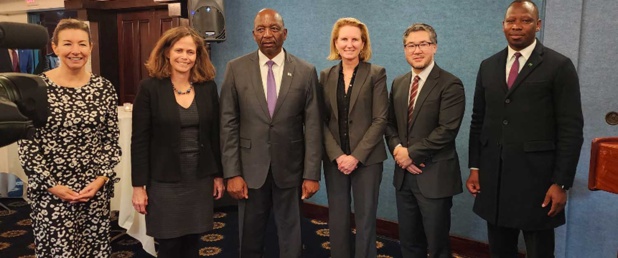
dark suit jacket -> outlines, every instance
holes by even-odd
[[[408,149],[410,158],[417,164],[425,164],[421,174],[416,175],[421,193],[428,198],[442,198],[452,196],[462,192],[461,174],[455,140],[459,130],[465,108],[465,97],[463,85],[459,78],[442,69],[436,64],[433,68],[417,97],[417,101],[413,113],[412,129],[408,132],[408,102],[412,72],[397,77],[393,82],[390,96],[388,125],[386,131],[386,138],[391,154],[397,145],[401,144]],[[396,165],[393,184],[397,190],[401,188],[406,171]]]
[[[507,88],[505,71],[508,49],[504,49],[481,63],[477,79],[470,132],[469,155],[469,166],[479,168],[481,193],[476,195],[474,210],[482,218],[495,225],[529,230],[548,229],[565,223],[564,211],[553,218],[547,216],[551,205],[545,208],[541,207],[545,195],[552,183],[568,186],[572,185],[583,140],[583,119],[578,78],[575,68],[570,59],[544,46],[537,40],[536,47],[519,74],[511,89]]]
[[[140,82],[139,90],[133,106],[131,154],[132,180],[132,186],[140,186],[147,185],[151,179],[162,182],[176,182],[180,181],[180,117],[171,82],[169,78],[164,79],[148,78]],[[198,177],[203,178],[209,176],[222,176],[222,169],[220,160],[219,137],[219,104],[216,84],[212,81],[194,84],[195,96],[194,100],[198,108],[199,120],[199,142]]]
[[[14,72],[13,69],[12,64],[9,53],[7,48],[0,48],[0,73],[9,72]]]
[[[356,77],[351,89],[348,120],[349,124],[349,135],[351,154],[364,165],[372,165],[383,161],[387,158],[383,137],[387,121],[388,99],[386,87],[386,73],[383,67],[364,62],[360,62],[356,73]],[[344,154],[342,150],[339,128],[337,100],[337,90],[341,63],[320,72],[320,78],[324,99],[323,103],[325,107],[323,111],[324,127],[324,143],[325,149],[324,162],[332,162],[338,157]]]
[[[317,90],[318,86],[317,74],[314,66],[286,52],[283,75],[275,109],[272,120],[269,113],[261,77],[257,51],[230,61],[227,65],[221,92],[221,140],[222,158],[225,178],[242,176],[250,189],[258,189],[264,184],[270,168],[275,184],[281,188],[299,187],[303,179],[319,180],[322,151],[322,122],[319,111]]]

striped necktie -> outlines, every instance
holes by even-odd
[[[418,90],[420,77],[417,74],[414,79],[410,88],[409,100],[408,109],[408,129],[410,129],[412,124],[414,106],[414,102],[418,93]]]
[[[20,72],[19,63],[19,59],[16,50],[12,49],[11,50],[12,63],[13,71],[16,72]]]

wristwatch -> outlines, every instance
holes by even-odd
[[[557,185],[562,189],[566,191],[567,191],[571,188],[567,186],[565,186],[567,185],[555,184]]]

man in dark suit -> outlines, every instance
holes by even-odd
[[[435,30],[427,24],[418,23],[409,26],[403,36],[405,58],[412,67],[412,71],[396,78],[393,82],[390,96],[388,126],[386,132],[386,140],[398,167],[395,168],[394,181],[398,214],[400,240],[403,257],[423,258],[428,257],[451,257],[449,234],[451,218],[452,196],[462,192],[461,175],[455,140],[461,124],[465,106],[465,96],[462,82],[458,78],[437,66],[433,58],[437,48],[437,36]]]
[[[489,241],[492,257],[517,257],[518,232],[523,231],[528,257],[554,257],[554,228],[565,223],[564,209],[567,197],[565,192],[572,186],[583,139],[583,119],[578,78],[575,68],[570,59],[544,46],[534,37],[541,27],[537,6],[529,1],[514,1],[508,7],[502,26],[509,46],[482,62],[477,77],[470,134],[469,151],[470,175],[465,186],[475,197],[474,212],[487,221]]]
[[[274,9],[262,9],[255,18],[253,34],[259,50],[230,61],[227,66],[221,91],[221,135],[222,159],[228,192],[239,201],[239,215],[241,250],[241,257],[263,257],[264,232],[272,208],[276,223],[279,239],[280,257],[301,257],[300,208],[300,200],[310,198],[319,188],[320,168],[322,153],[322,123],[319,112],[317,89],[318,83],[316,70],[313,66],[283,50],[282,46],[287,34],[282,17]]]

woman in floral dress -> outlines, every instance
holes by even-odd
[[[29,194],[37,257],[111,257],[110,236],[110,203],[115,175],[113,168],[120,160],[119,134],[117,112],[117,96],[113,85],[105,78],[92,74],[85,69],[91,53],[92,45],[89,28],[84,22],[73,19],[65,19],[60,21],[53,34],[52,45],[54,52],[60,59],[60,66],[41,75],[46,84],[49,103],[49,116],[46,126],[37,129],[33,140],[23,140],[19,142],[19,152],[22,165],[29,177]]]

